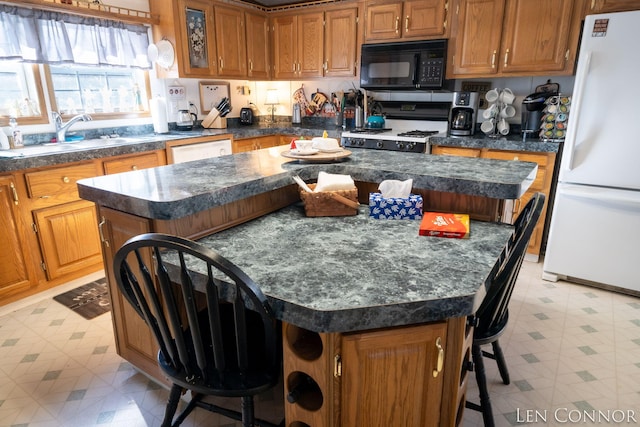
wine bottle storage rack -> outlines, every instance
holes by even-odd
[[[333,426],[332,414],[335,403],[333,371],[334,357],[333,341],[336,341],[337,334],[316,333],[287,323],[283,323],[283,341],[285,418],[287,427]],[[303,390],[298,390],[301,385]],[[289,395],[293,392],[294,396]]]
[[[293,325],[289,325],[286,329],[286,343],[289,345],[292,352],[302,359],[311,361],[317,359],[322,355],[323,349],[323,344],[319,334]]]

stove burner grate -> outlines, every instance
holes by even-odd
[[[409,131],[401,133],[398,133],[397,136],[416,137],[425,137],[437,134],[439,132],[437,131],[430,131],[416,130],[412,130],[414,131]]]

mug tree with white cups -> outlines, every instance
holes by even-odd
[[[484,120],[481,124],[481,129],[487,136],[496,138],[508,135],[510,130],[510,126],[507,119],[515,116],[516,110],[513,104],[515,96],[510,88],[501,89],[495,88],[487,92],[485,97],[489,104],[483,113]]]

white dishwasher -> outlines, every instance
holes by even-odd
[[[232,141],[228,138],[206,141],[196,141],[192,142],[185,140],[174,141],[167,144],[167,156],[169,164],[181,163],[208,158],[218,157],[223,155],[232,154]]]

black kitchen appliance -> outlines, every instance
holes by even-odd
[[[248,107],[244,107],[246,108],[241,108],[240,115],[240,123],[245,125],[249,125],[253,124],[253,110]]]
[[[543,117],[547,99],[553,96],[557,96],[559,92],[559,84],[548,81],[546,84],[537,86],[535,92],[525,97],[522,102],[522,109],[521,126],[523,137],[523,141],[530,137],[539,135],[542,117]]]
[[[449,121],[449,134],[452,136],[470,136],[474,134],[479,102],[479,94],[476,92],[454,92]]]
[[[443,101],[407,101],[401,100],[377,102],[376,110],[379,116],[370,116],[367,121],[373,117],[379,117],[381,126],[377,128],[366,126],[359,129],[355,128],[341,133],[341,145],[346,148],[352,149],[368,149],[422,153],[430,153],[429,137],[436,135],[445,136],[447,132],[449,113],[451,109],[451,102],[444,99],[449,97],[443,96]]]
[[[445,80],[445,67],[447,55],[447,39],[413,42],[369,44],[363,44],[361,50],[360,86],[365,89],[386,90],[402,90],[415,89],[428,90],[451,89],[453,81]]]

